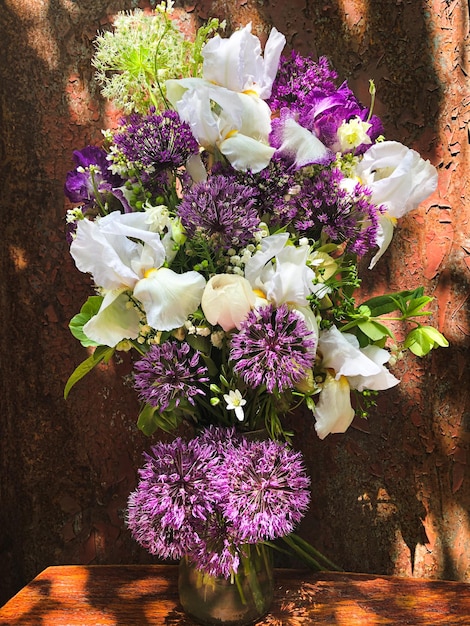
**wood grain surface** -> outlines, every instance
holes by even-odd
[[[259,621],[258,625],[294,626],[311,625],[378,626],[383,624],[433,626],[441,624],[469,626],[470,622],[470,585],[465,583],[347,573],[314,573],[285,569],[276,571],[274,601],[269,614]],[[11,626],[140,626],[169,625],[188,626],[194,624],[183,612],[178,602],[177,581],[177,567],[169,565],[143,565],[109,566],[57,566],[47,568],[0,609],[0,624]]]

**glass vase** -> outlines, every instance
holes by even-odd
[[[237,573],[229,578],[211,576],[197,569],[186,556],[180,561],[178,587],[180,602],[185,612],[200,624],[207,626],[223,625],[230,626],[241,626],[253,624],[269,611],[273,596],[273,571],[272,558],[269,548],[263,545],[249,545],[243,547],[243,553]]]

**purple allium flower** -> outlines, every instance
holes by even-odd
[[[241,435],[236,431],[234,427],[222,427],[210,425],[200,432],[198,436],[201,443],[205,443],[211,446],[219,453],[225,453],[229,446],[235,446],[240,444],[242,440]]]
[[[212,447],[203,444],[196,438],[186,443],[178,437],[171,444],[159,443],[152,447],[151,454],[145,454],[146,464],[139,472],[140,480],[135,491],[131,493],[128,502],[128,525],[134,538],[151,553],[163,558],[178,559],[193,550],[200,540],[199,533],[214,510],[213,502],[208,490],[207,478],[219,462]]]
[[[114,135],[114,143],[122,155],[138,170],[158,173],[164,170],[174,170],[184,165],[190,156],[198,153],[199,146],[188,124],[180,119],[178,113],[174,111],[167,111],[157,115],[153,109],[148,115],[134,114],[122,122],[122,129]]]
[[[290,201],[291,205],[295,207],[295,216],[294,225],[299,234],[319,240],[322,232],[328,236],[333,243],[346,243],[348,250],[361,256],[375,245],[378,227],[378,219],[382,209],[373,204],[370,200],[370,192],[358,183],[352,190],[347,190],[342,184],[344,176],[339,169],[324,169],[311,178],[304,180],[298,194],[293,196]]]
[[[256,543],[281,537],[291,533],[306,511],[310,500],[309,479],[303,465],[301,454],[290,449],[287,444],[269,440],[264,441],[245,441],[239,448],[228,454],[224,463],[218,470],[217,485],[221,500],[221,505],[225,516],[232,524],[240,543]]]
[[[290,58],[282,57],[281,58],[276,78],[273,84],[271,97],[268,103],[273,110],[278,110],[286,106],[293,111],[302,109],[305,98],[316,87],[326,93],[333,93],[336,89],[335,82],[338,74],[330,68],[327,58],[322,56],[316,63],[311,57],[304,57],[293,50]]]
[[[259,225],[259,220],[255,206],[255,201],[252,188],[236,181],[232,176],[217,175],[210,177],[207,181],[196,184],[186,194],[178,208],[178,213],[189,238],[198,234],[204,236],[211,240],[213,246],[226,250],[234,246],[244,246],[251,240]]]
[[[202,571],[211,575],[229,577],[237,571],[249,544],[277,538],[290,533],[306,511],[309,501],[309,482],[300,453],[294,452],[285,444],[273,441],[253,441],[236,434],[233,428],[216,427],[204,431],[187,443],[179,438],[170,443],[159,443],[151,448],[151,453],[144,455],[146,463],[139,471],[139,482],[136,489],[129,497],[127,523],[134,538],[151,553],[163,558],[178,559],[185,555]]]
[[[316,343],[305,322],[297,312],[289,310],[285,304],[277,308],[272,305],[265,306],[258,311],[251,311],[241,325],[240,331],[233,335],[230,356],[235,372],[240,375],[248,386],[255,388],[261,385],[265,385],[269,393],[286,390],[305,377],[306,373],[314,364]]]
[[[239,537],[234,533],[232,523],[225,518],[220,511],[211,515],[201,535],[201,539],[194,548],[190,556],[197,568],[212,576],[221,576],[228,579],[232,574],[237,572],[240,563],[239,546]]]
[[[87,207],[92,206],[97,200],[101,202],[101,196],[114,191],[118,187],[122,186],[124,182],[120,177],[112,173],[109,169],[109,164],[106,151],[96,146],[87,146],[82,151],[73,151],[73,158],[76,165],[75,169],[67,173],[64,188],[65,195],[72,203],[82,203]]]
[[[203,363],[199,352],[192,350],[188,343],[179,343],[175,341],[167,341],[160,345],[153,345],[145,356],[134,364],[135,374],[135,387],[139,394],[140,399],[162,411],[179,405],[182,401],[186,400],[194,406],[196,395],[204,395],[201,385],[209,380],[207,368]]]
[[[266,168],[257,173],[236,171],[231,168],[224,174],[232,176],[240,183],[251,188],[258,216],[263,220],[269,215],[269,223],[274,231],[277,227],[283,227],[289,223],[291,216],[287,213],[288,209],[284,198],[295,183],[294,173],[290,171],[286,163],[274,155]],[[225,171],[219,162],[212,169],[213,173],[221,174]]]

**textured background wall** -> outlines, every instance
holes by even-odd
[[[467,182],[469,159],[468,4],[463,0],[294,0],[290,2],[247,1],[177,2],[180,18],[190,31],[208,16],[226,17],[230,29],[252,20],[256,34],[264,38],[273,23],[300,52],[329,56],[341,77],[346,78],[366,103],[368,79],[374,78],[378,92],[377,113],[382,116],[388,137],[416,148],[439,168],[439,190],[421,207],[402,221],[391,249],[364,287],[364,293],[423,285],[434,298],[433,321],[452,343],[423,361],[408,355],[395,369],[403,384],[385,394],[371,419],[321,443],[315,436],[310,415],[297,415],[293,423],[312,475],[314,501],[300,532],[347,570],[470,580],[470,485],[468,463],[470,436],[470,236]],[[47,565],[63,563],[151,562],[151,558],[131,542],[121,516],[144,448],[150,444],[136,429],[137,404],[133,391],[122,386],[122,363],[100,369],[75,389],[66,403],[62,398],[65,380],[85,355],[67,330],[68,321],[89,293],[89,281],[73,267],[64,238],[63,179],[72,165],[71,150],[99,140],[108,112],[92,79],[90,62],[96,30],[107,27],[116,11],[132,7],[131,0],[2,0],[0,15],[0,98],[2,129],[0,135],[1,380],[0,443],[0,601],[4,601]]]

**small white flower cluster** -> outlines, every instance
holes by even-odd
[[[202,325],[198,326],[194,325],[192,321],[188,319],[184,325],[189,335],[195,335],[205,337],[210,336],[211,332],[207,325]]]
[[[269,228],[266,223],[260,222],[258,230],[254,235],[255,244],[249,244],[238,252],[232,248],[227,251],[228,263],[227,272],[239,275],[244,277],[244,267],[260,247],[261,243],[264,238],[269,236]]]
[[[69,224],[73,224],[77,222],[78,220],[82,220],[84,219],[84,215],[82,209],[82,207],[78,207],[71,209],[67,210],[66,215],[66,223]]]
[[[236,249],[229,249],[227,253],[228,257],[229,264],[228,268],[229,273],[237,274],[243,276],[244,276],[243,268],[246,264],[251,258],[253,254],[256,250],[256,246],[250,243],[246,248],[242,249],[237,255]]]

